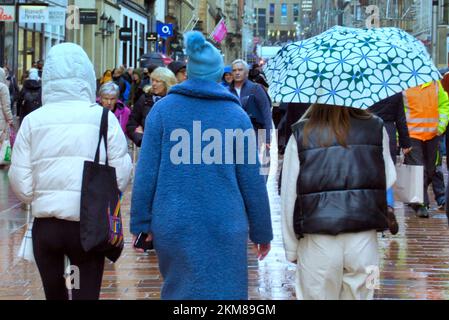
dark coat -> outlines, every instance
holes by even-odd
[[[134,106],[130,116],[128,120],[127,127],[127,134],[136,145],[140,148],[143,138],[143,134],[134,132],[140,126],[145,129],[145,121],[147,116],[152,108],[154,104],[153,95],[149,94],[143,94],[139,99]]]
[[[324,130],[314,129],[310,132],[308,143],[305,147],[303,141],[303,130],[307,120],[301,121],[293,126],[293,133],[296,139],[300,164],[300,170],[297,185],[297,197],[294,214],[294,225],[295,233],[299,235],[308,234],[324,234],[331,235],[372,230],[382,231],[388,228],[386,217],[387,212],[385,164],[383,156],[383,121],[377,117],[365,120],[350,118],[350,128],[346,141],[348,147],[343,147],[335,141],[328,147],[322,147],[319,143],[320,139],[326,139],[327,135]]]
[[[42,89],[41,82],[36,80],[31,80],[27,79],[24,83],[23,87],[19,95],[17,106],[17,113],[21,120],[22,120],[30,113],[42,106]]]
[[[397,148],[397,139],[396,132],[398,132],[399,138],[399,146],[402,148],[410,148],[411,144],[407,124],[404,108],[402,93],[398,93],[375,104],[369,108],[369,111],[381,118],[384,122],[389,137],[390,145],[390,151],[393,161],[396,162]]]
[[[6,77],[9,82],[9,89],[11,101],[11,106],[13,106],[13,104],[18,98],[18,96],[20,92],[17,82],[16,78],[14,75],[10,75]]]
[[[271,138],[270,131],[272,128],[272,119],[271,102],[268,95],[264,89],[260,85],[253,82],[247,79],[243,84],[240,94],[240,99],[241,105],[245,108],[246,103],[249,99],[247,98],[251,95],[253,95],[255,99],[256,105],[262,118],[263,119],[258,120],[261,126],[259,127],[267,130],[266,138],[266,142],[269,143]],[[234,95],[238,97],[234,82],[233,82],[229,88],[229,89]],[[251,119],[253,123],[254,125],[254,119]]]

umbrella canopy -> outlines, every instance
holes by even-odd
[[[448,71],[449,73],[449,67],[447,67],[437,70],[441,73],[440,74],[444,76],[444,73],[445,75]]]
[[[151,65],[155,65],[159,67],[164,67],[171,63],[173,60],[165,55],[161,53],[157,52],[152,52],[154,53],[148,53],[141,56],[139,60],[140,62],[140,66],[141,68],[145,68]]]
[[[401,29],[395,28],[385,28],[359,29],[336,26],[317,36],[306,40],[289,44],[279,51],[275,57],[269,60],[264,70],[270,85],[269,94],[275,102],[294,102],[331,104],[366,109],[375,103],[404,90],[433,80],[437,80],[441,77],[430,56],[422,43]]]

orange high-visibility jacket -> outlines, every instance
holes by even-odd
[[[425,141],[432,139],[445,131],[448,121],[447,107],[449,103],[448,100],[447,95],[441,87],[440,82],[432,81],[419,86],[408,89],[404,93],[404,103],[407,122],[410,137],[418,140]]]

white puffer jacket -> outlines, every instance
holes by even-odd
[[[9,172],[9,177],[12,189],[22,201],[32,204],[32,214],[38,218],[50,217],[79,222],[81,189],[84,161],[88,160],[93,161],[98,142],[102,108],[95,103],[95,90],[96,82],[93,66],[84,50],[76,44],[64,43],[53,47],[49,52],[44,69],[42,83],[43,90],[42,94],[43,106],[25,117],[19,130],[12,154],[12,162]],[[110,112],[108,120],[108,155],[109,165],[115,167],[119,189],[124,191],[128,184],[132,167],[131,159],[128,154],[127,141],[115,116]],[[105,150],[102,142],[100,162],[104,164]]]
[[[13,120],[13,116],[11,111],[10,102],[10,98],[9,89],[7,85],[5,71],[0,66],[0,134],[1,136],[3,130],[7,127],[7,122]]]

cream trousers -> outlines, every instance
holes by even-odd
[[[296,278],[296,292],[298,300],[366,300],[373,299],[374,291],[373,278],[378,276],[378,244],[376,230],[362,232],[341,234],[336,236],[313,234],[306,235],[300,239],[297,252],[298,260]]]

